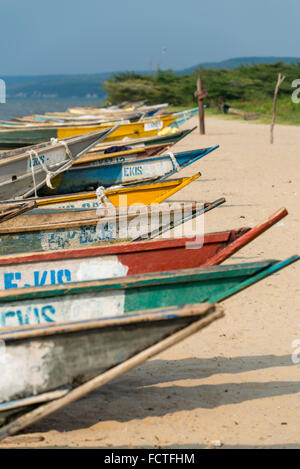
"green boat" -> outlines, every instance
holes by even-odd
[[[0,328],[56,322],[59,323],[69,321],[97,319],[104,317],[120,316],[136,311],[159,307],[182,306],[186,304],[208,302],[219,302],[260,280],[276,272],[299,259],[297,255],[284,261],[268,260],[260,262],[180,270],[91,281],[72,282],[58,285],[50,285],[42,287],[28,287],[20,289],[15,288],[0,292]],[[40,277],[34,285],[42,284],[44,273],[36,272]],[[68,272],[60,272],[61,278],[68,278]],[[85,280],[84,271],[80,277]]]

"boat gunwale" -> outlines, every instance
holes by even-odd
[[[192,128],[179,131],[164,135],[157,135],[146,137],[142,137],[134,139],[129,139],[125,141],[121,141],[117,140],[109,142],[105,142],[99,143],[95,148],[96,151],[96,148],[101,149],[107,148],[111,146],[115,143],[116,146],[124,144],[129,145],[137,145],[142,143],[143,142],[148,142],[154,139],[154,140],[159,139],[170,138],[171,136],[178,140],[175,142],[177,143],[188,135],[192,132],[198,127],[196,126]]]
[[[183,283],[222,279],[224,276],[231,277],[245,276],[250,277],[263,271],[281,262],[281,261],[273,259],[249,263],[202,267],[163,272],[158,272],[143,274],[139,274],[121,277],[78,282],[73,282],[57,285],[48,285],[36,287],[25,287],[21,289],[16,288],[2,291],[0,291],[0,303],[14,302],[22,300],[55,297],[85,293],[89,294],[102,291],[107,291],[124,289],[149,287],[153,286],[179,283]]]
[[[96,170],[99,168],[100,170],[106,167],[113,168],[117,166],[130,165],[137,165],[147,163],[151,163],[156,161],[165,160],[172,160],[170,154],[164,154],[162,155],[156,155],[145,157],[140,157],[144,159],[136,159],[132,161],[119,161],[107,163],[92,164],[86,163],[82,163],[78,165],[73,166],[66,171],[70,172],[77,171],[81,171],[87,169]],[[180,166],[181,169],[189,165],[207,155],[220,147],[216,144],[215,146],[183,152],[179,152],[174,154],[175,159],[182,157],[192,152],[200,152],[195,155],[190,157],[187,161]],[[162,176],[162,178],[168,177],[172,174],[176,173],[178,171],[172,169],[171,171]],[[161,177],[157,176],[159,178]]]
[[[55,149],[62,149],[66,150],[62,141],[67,144],[75,144],[80,141],[87,140],[95,134],[100,133],[99,138],[105,138],[118,128],[117,126],[111,128],[101,130],[94,132],[78,135],[61,139],[57,139],[57,142],[53,143],[51,141],[47,141],[36,145],[32,145],[16,149],[1,152],[0,157],[0,165],[7,165],[8,163],[18,161],[24,159],[28,159],[30,156],[30,151],[35,151],[39,154],[42,153],[46,153]],[[87,148],[84,153],[89,150]]]
[[[9,343],[14,341],[35,339],[41,337],[72,333],[97,329],[128,326],[144,322],[152,322],[184,318],[195,318],[197,317],[204,318],[208,316],[213,312],[217,311],[222,312],[223,308],[219,304],[203,302],[181,306],[172,306],[161,308],[155,308],[136,311],[122,315],[106,317],[95,319],[89,319],[76,321],[69,321],[57,323],[39,324],[34,326],[30,325],[11,327],[0,330],[0,340]]]

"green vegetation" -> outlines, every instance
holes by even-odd
[[[143,74],[132,72],[114,74],[110,79],[104,82],[104,88],[107,93],[107,102],[118,103],[123,101],[146,100],[148,104],[154,104],[166,102],[173,106],[185,108],[195,106],[196,102],[194,95],[197,77],[200,72],[204,89],[208,89],[208,96],[205,100],[205,103],[212,113],[217,109],[217,102],[219,97],[232,107],[254,113],[258,113],[263,121],[269,122],[272,110],[272,101],[278,73],[285,74],[286,78],[281,86],[278,97],[277,106],[277,121],[284,123],[300,124],[300,104],[293,103],[291,98],[293,93],[292,82],[300,77],[300,62],[288,64],[283,62],[269,64],[259,64],[248,66],[243,65],[234,69],[201,68],[188,75],[175,74],[172,70],[160,71],[155,75]]]

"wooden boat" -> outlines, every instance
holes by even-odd
[[[185,305],[199,302],[220,302],[262,279],[299,260],[299,256],[294,256],[283,261],[269,260],[257,262],[179,270],[127,276],[89,281],[73,282],[62,284],[20,288],[14,288],[0,292],[0,328],[12,327],[41,324],[52,322],[60,323],[64,322],[86,320],[125,315],[134,311]]]
[[[95,167],[118,163],[128,163],[146,160],[151,157],[164,156],[170,156],[171,153],[169,145],[159,145],[155,146],[127,150],[110,154],[104,154],[98,151],[90,152],[82,156],[78,161],[74,162],[74,167],[80,166],[81,169],[94,166]],[[173,154],[175,158],[181,158],[183,155],[192,157],[199,155],[197,154],[204,149],[197,149],[195,150],[190,150]]]
[[[116,185],[121,185],[139,183],[146,181],[162,180],[177,173],[182,169],[194,163],[208,154],[214,151],[218,146],[178,153],[174,155],[171,153],[153,157],[138,159],[126,162],[116,162],[101,164],[82,164],[78,167],[74,167],[61,173],[50,182],[53,188],[47,187],[42,187],[38,192],[39,196],[66,194],[88,190],[96,190],[98,186],[108,187]]]
[[[101,124],[88,126],[69,126],[63,125],[59,126],[49,125],[51,126],[27,127],[22,129],[0,130],[0,148],[14,148],[38,144],[54,138],[59,140],[78,136],[86,133],[97,132],[113,127],[114,123],[105,123]],[[156,120],[123,124],[114,127],[114,131],[106,135],[103,141],[107,142],[114,141],[119,141],[125,138],[139,138],[156,136],[158,132],[171,124],[177,117],[167,116]]]
[[[25,116],[21,118],[15,118],[15,122],[12,124],[19,125],[26,125],[29,123],[35,125],[42,125],[40,124],[49,125],[49,124],[56,125],[60,124],[65,125],[92,125],[99,124],[107,122],[124,122],[126,121],[131,122],[135,122],[140,119],[148,117],[146,113],[138,112],[134,112],[127,112],[120,115],[110,115],[112,116],[86,114],[78,115],[77,116],[73,114],[68,115],[64,115],[59,113],[53,114],[49,114],[41,115],[37,114],[29,116]],[[5,121],[2,121],[4,125],[5,125]],[[1,120],[0,123],[1,126]]]
[[[117,116],[121,116],[125,115],[129,112],[138,111],[144,113],[150,114],[160,112],[168,108],[168,103],[164,103],[156,105],[146,105],[143,103],[140,102],[136,103],[127,103],[125,107],[116,105],[105,107],[100,108],[86,107],[68,108],[68,115],[73,115],[80,116],[88,114],[89,115],[100,116],[98,115],[104,116],[108,118]]]
[[[23,327],[1,331],[0,336],[1,347],[0,352],[1,367],[0,382],[0,440],[23,429],[29,425],[80,398],[104,384],[121,375],[207,326],[224,315],[221,305],[205,304],[197,304],[180,307],[153,309],[143,312],[136,312],[125,317],[102,319],[72,323],[39,325],[31,328]],[[35,352],[42,349],[42,353]]]
[[[185,130],[180,131],[176,131],[176,129],[172,128],[172,132],[164,135],[158,135],[154,137],[131,139],[127,138],[122,141],[122,143],[119,141],[100,144],[96,145],[93,150],[97,151],[113,147],[124,146],[124,145],[129,146],[133,148],[144,146],[150,146],[158,144],[165,144],[174,145],[180,141],[196,129],[198,127],[193,127],[193,128]]]
[[[271,216],[264,222],[251,229],[245,228],[216,233],[209,233],[201,237],[151,240],[134,243],[51,252],[33,253],[26,253],[19,255],[11,255],[0,257],[0,290],[5,290],[27,286],[38,286],[54,284],[60,284],[85,280],[89,281],[129,275],[145,274],[172,270],[187,269],[220,264],[287,215],[287,211],[283,208]]]
[[[55,140],[31,147],[18,150],[14,150],[6,152],[0,155],[0,200],[6,200],[18,197],[27,197],[34,193],[45,184],[51,185],[51,180],[57,175],[71,166],[75,160],[114,130],[112,129],[97,132],[59,141]]]
[[[59,122],[64,123],[70,122],[103,121],[105,122],[110,121],[132,119],[139,120],[150,119],[154,116],[175,114],[165,110],[168,106],[167,104],[163,106],[130,106],[124,109],[118,108],[83,108],[79,109],[75,112],[49,112],[42,115],[37,114],[15,118],[12,120],[16,123],[38,123]]]
[[[128,211],[119,213],[119,209],[115,209],[112,217],[112,209],[84,211],[62,211],[62,213],[29,215],[22,215],[13,223],[8,220],[0,225],[0,255],[27,252],[36,252],[73,249],[104,245],[124,241],[137,241],[154,238],[169,230],[201,215],[225,202],[224,197],[211,203],[201,204],[197,203],[169,205],[161,204],[142,207],[131,207]]]
[[[105,204],[105,199],[116,207],[123,206],[130,206],[133,204],[141,204],[148,205],[161,203],[200,177],[202,173],[198,173],[190,177],[181,178],[147,184],[147,183],[131,186],[127,186],[116,188],[109,188],[103,191],[103,198],[97,196],[96,192],[85,192],[70,194],[59,196],[54,196],[29,199],[36,203],[37,207],[34,211],[36,213],[46,213],[53,210],[59,209],[70,210],[79,209],[86,210],[95,209],[101,207]],[[0,202],[0,210],[4,204]]]
[[[161,154],[169,149],[171,145],[167,143],[163,144],[159,144],[140,147],[132,148],[129,146],[123,146],[123,150],[110,152],[107,152],[107,150],[100,150],[90,151],[76,160],[74,163],[75,166],[80,165],[84,163],[90,163],[95,162],[108,163],[114,161],[119,162],[123,162],[126,160],[131,160],[139,158],[143,158]]]
[[[34,201],[26,201],[24,202],[15,204],[11,203],[7,203],[0,205],[0,223],[8,220],[24,213],[37,207],[37,203]]]
[[[35,123],[46,122],[44,123],[53,122],[73,122],[100,121],[123,120],[137,117],[138,119],[146,114],[142,111],[136,110],[124,110],[116,112],[110,112],[104,111],[95,113],[91,107],[90,109],[86,108],[82,113],[78,114],[67,112],[49,112],[41,115],[37,114],[29,115],[21,117],[13,118],[12,123],[21,123],[25,124],[30,123]]]

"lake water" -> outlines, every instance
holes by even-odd
[[[8,97],[6,103],[0,103],[0,120],[10,120],[15,117],[22,117],[26,115],[39,114],[43,114],[47,112],[61,112],[66,111],[69,107],[84,106],[82,107],[92,106],[96,106],[102,103],[100,99],[87,98],[45,99],[10,99]]]

